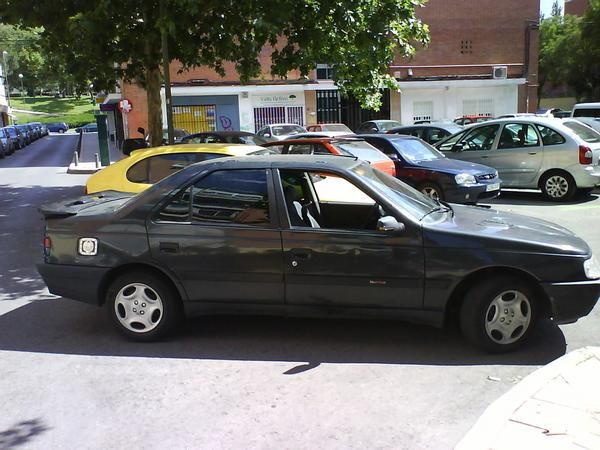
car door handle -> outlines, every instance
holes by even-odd
[[[490,157],[487,155],[482,155],[481,157],[482,159],[486,159]]]
[[[536,152],[529,152],[529,155],[535,155],[538,153]]]
[[[178,243],[170,242],[160,242],[159,246],[159,250],[162,252],[169,253],[175,253],[179,252],[179,245]]]
[[[291,263],[292,267],[296,267],[299,265],[299,261],[307,261],[311,256],[312,251],[309,249],[292,249],[291,251],[292,259]]]

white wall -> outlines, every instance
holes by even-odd
[[[432,120],[451,120],[465,114],[475,114],[473,110],[465,111],[465,105],[479,105],[474,109],[480,109],[479,113],[488,112],[494,117],[498,115],[517,112],[518,104],[518,84],[524,84],[525,79],[511,79],[507,80],[473,80],[418,82],[409,82],[401,83],[400,107],[401,119],[402,124],[412,124],[416,112],[414,106],[416,102],[433,102]],[[398,108],[394,104],[392,108]]]

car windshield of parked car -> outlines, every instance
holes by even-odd
[[[330,143],[337,149],[345,155],[348,154],[356,157],[364,161],[371,162],[382,161],[389,159],[387,156],[367,142],[365,141],[343,141],[335,142]]]
[[[442,153],[429,145],[417,139],[402,139],[404,140],[393,141],[393,145],[400,153],[404,159],[411,162],[428,161],[442,158],[446,158]]]
[[[418,220],[422,220],[426,216],[434,210],[439,209],[440,205],[436,201],[390,175],[381,171],[376,170],[365,164],[361,164],[354,167],[352,171],[362,178],[364,182],[378,192],[397,204],[414,218]]]
[[[562,122],[566,127],[570,129],[579,137],[588,143],[596,143],[600,142],[600,134],[596,131],[585,125],[575,122]]]
[[[385,122],[378,122],[377,125],[379,129],[379,131],[386,131],[390,129],[402,126],[403,125],[399,122],[395,121],[389,121]]]
[[[273,135],[278,136],[296,134],[305,132],[305,129],[303,127],[295,125],[279,125],[271,127]]]
[[[322,126],[321,124],[322,131],[336,131],[343,132],[352,133],[351,129],[346,126],[347,125],[341,124],[323,124]]]

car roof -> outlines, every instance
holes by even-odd
[[[214,131],[208,131],[188,134],[186,137],[193,136],[216,135],[223,136],[252,136],[255,134],[250,132],[245,131],[223,130],[218,130]]]
[[[215,153],[234,156],[242,156],[254,151],[262,150],[262,147],[258,146],[241,144],[209,143],[203,144],[182,144],[145,148],[135,150],[130,154],[135,156],[136,158],[140,158],[163,154],[173,154],[190,152],[209,153]]]

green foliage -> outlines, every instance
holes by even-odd
[[[18,0],[4,0],[9,4],[3,22],[43,27],[41,46],[53,53],[63,69],[81,83],[89,79],[97,89],[112,89],[118,76],[139,82],[154,97],[161,87],[153,75],[161,66],[161,30],[166,33],[170,59],[179,60],[186,68],[202,65],[211,67],[223,75],[226,61],[233,61],[243,83],[260,76],[260,58],[272,61],[271,71],[274,77],[286,78],[289,72],[296,69],[305,75],[319,63],[327,63],[335,67],[334,78],[343,92],[355,95],[365,107],[378,108],[380,101],[380,90],[385,87],[397,88],[397,82],[387,74],[395,56],[408,57],[414,53],[414,45],[428,43],[428,28],[414,16],[414,9],[424,4],[426,0],[258,0],[236,1],[212,0],[97,0],[93,2],[81,0],[37,0],[33,2]],[[160,115],[153,102],[149,101],[149,116]],[[161,125],[150,120],[151,127]]]
[[[588,10],[582,18],[570,15],[561,16],[560,14],[553,15],[549,18],[542,21],[540,27],[540,48],[539,57],[540,89],[548,82],[558,85],[565,84],[571,87],[574,91],[578,100],[584,99],[595,100],[600,99],[600,0],[590,0]]]

